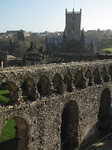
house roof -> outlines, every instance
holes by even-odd
[[[99,38],[97,37],[87,37],[86,35],[85,40],[85,44],[90,44],[93,40],[94,45],[95,44],[99,43]]]
[[[63,42],[63,37],[59,37],[55,38],[47,38],[47,44],[54,44],[56,40],[57,45],[58,44],[62,44]]]

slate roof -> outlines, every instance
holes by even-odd
[[[99,38],[97,37],[85,37],[85,44],[90,44],[91,42],[92,40],[94,44],[98,44],[99,42]]]
[[[62,44],[63,42],[63,37],[59,37],[55,38],[47,38],[47,44],[54,44],[55,40],[57,44]]]

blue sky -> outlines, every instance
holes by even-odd
[[[22,29],[27,31],[40,32],[48,31],[52,32],[57,31],[63,31],[65,27],[65,9],[67,8],[68,11],[72,11],[74,7],[75,11],[80,11],[80,7],[82,10],[82,15],[81,28],[83,28],[86,30],[94,29],[98,29],[98,28],[102,30],[105,29],[112,29],[112,0],[0,0],[0,32],[5,32],[8,30],[18,30]]]

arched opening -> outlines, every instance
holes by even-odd
[[[0,87],[0,103],[6,104],[10,102],[15,102],[17,100],[18,96],[17,95],[18,89],[16,85],[14,83],[10,82],[4,82],[6,83],[2,83],[2,85]]]
[[[88,86],[92,86],[92,80],[91,71],[88,69],[85,74],[86,79],[88,79],[89,80],[88,85]]]
[[[9,87],[7,83],[3,83],[0,87],[0,103],[4,103],[4,104],[9,102],[10,100],[10,94]]]
[[[38,89],[38,91],[40,94],[41,95],[46,95],[50,93],[51,85],[50,87],[50,82],[48,78],[49,77],[43,76],[41,76],[39,81],[37,85]]]
[[[7,84],[9,85],[10,97],[10,101],[13,102],[17,101],[18,99],[18,88],[13,82],[9,82],[8,80]]]
[[[24,121],[25,120],[21,118],[16,116],[17,117],[12,118],[9,120],[8,120],[3,129],[0,136],[0,149],[7,150],[28,150],[27,145],[28,147],[28,124]]]
[[[22,91],[22,96],[24,100],[32,100],[30,101],[35,100],[35,85],[34,81],[30,78],[29,78],[27,79],[23,82],[23,83],[21,87]]]
[[[64,82],[67,86],[67,92],[72,92],[73,88],[72,90],[72,76],[68,71],[64,78]]]
[[[86,86],[86,80],[84,79],[82,71],[77,71],[75,75],[75,79],[74,83],[76,87],[76,88],[81,89],[85,88]]]
[[[108,70],[109,75],[110,75],[112,81],[112,66],[110,66]]]
[[[102,71],[101,74],[102,72],[102,77],[104,81],[105,82],[109,82],[110,79],[107,73],[107,71],[105,67],[103,67]]]
[[[93,73],[94,77],[94,83],[97,84],[101,84],[101,79],[100,74],[98,69],[96,68]]]
[[[111,98],[110,91],[107,87],[102,93],[100,101],[99,113],[98,118],[99,124],[99,128],[103,133],[107,133],[109,130],[110,123],[111,117],[110,116],[110,112]]]
[[[63,86],[62,81],[62,77],[57,73],[54,77],[52,81],[53,81],[53,84],[55,89],[58,94],[62,94],[63,92]]]
[[[78,107],[76,102],[72,100],[68,102],[64,109],[62,116],[61,134],[61,150],[73,150],[78,147]]]

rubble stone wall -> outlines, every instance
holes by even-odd
[[[21,117],[27,123],[28,127],[28,136],[27,134],[28,142],[28,150],[61,150],[61,135],[62,115],[66,106],[70,101],[74,101],[78,107],[78,128],[77,126],[78,134],[78,141],[79,147],[84,140],[90,135],[91,137],[92,131],[92,126],[90,129],[91,131],[86,133],[85,129],[89,126],[91,126],[97,122],[98,122],[98,117],[100,104],[101,96],[104,90],[107,89],[112,93],[112,85],[111,81],[112,77],[112,60],[101,60],[103,61],[87,62],[75,62],[59,64],[53,64],[47,65],[26,67],[16,68],[6,68],[0,71],[0,84],[7,82],[12,91],[18,91],[16,94],[18,98],[15,98],[13,102],[6,106],[4,105],[0,105],[0,133],[7,121],[11,118],[17,117]],[[27,80],[27,86],[31,88],[32,86],[33,95],[32,92],[28,96],[28,100],[25,101],[22,97],[22,84]],[[34,96],[32,101],[32,95]]]

